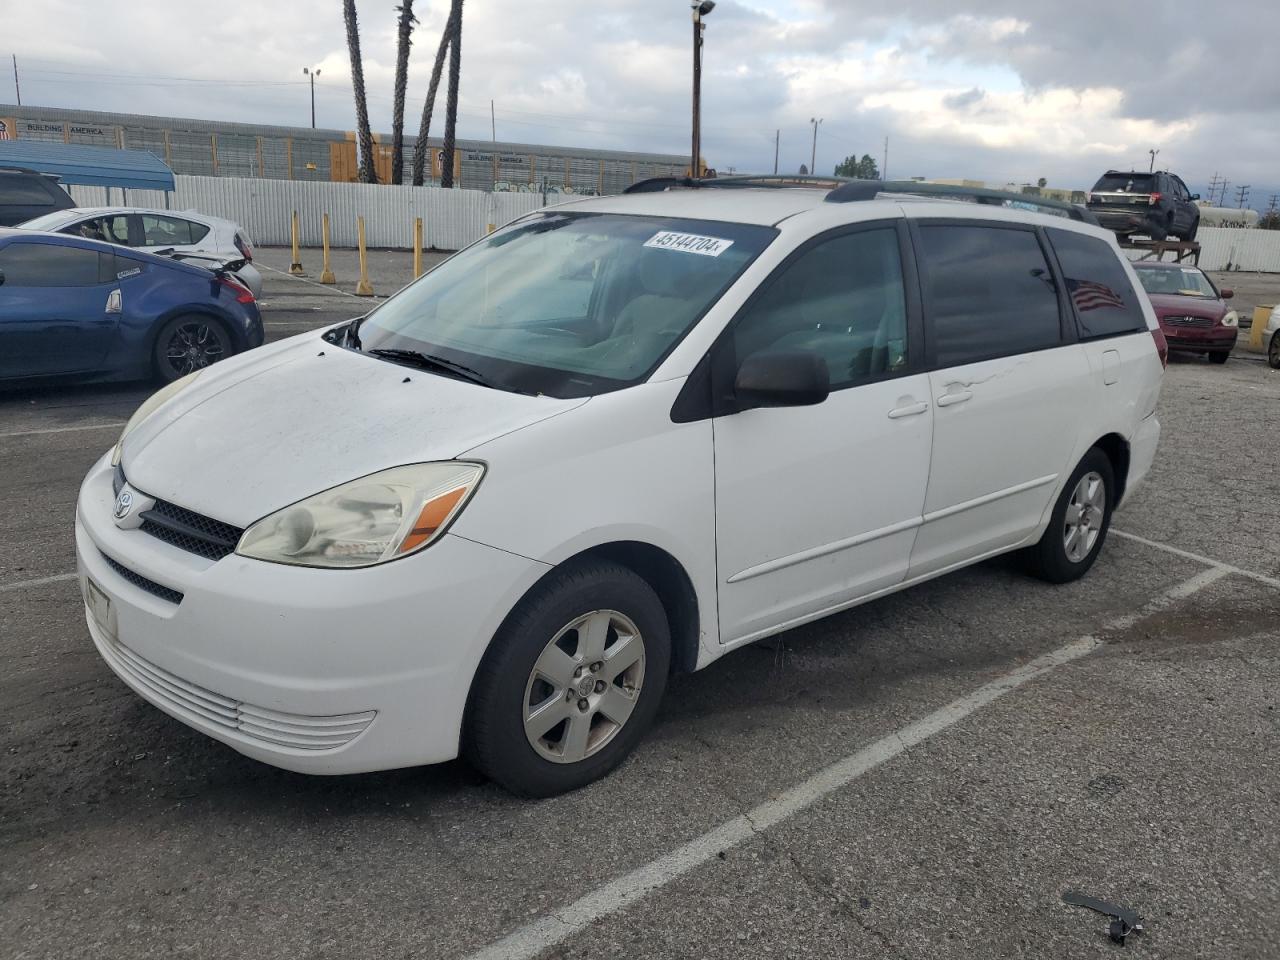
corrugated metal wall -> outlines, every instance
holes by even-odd
[[[372,247],[411,248],[414,218],[424,219],[424,245],[444,250],[459,249],[484,235],[490,224],[499,226],[543,206],[541,193],[503,193],[424,187],[233,178],[176,176],[176,189],[168,205],[175,211],[188,209],[231,220],[246,228],[256,244],[289,245],[291,213],[298,211],[301,241],[306,246],[320,246],[322,214],[329,213],[332,245],[354,247],[357,242],[357,216],[365,217],[367,244]],[[105,187],[73,186],[69,190],[79,206],[100,206],[108,203]],[[163,192],[129,190],[128,205],[165,208]],[[110,204],[122,203],[120,188],[112,188]]]

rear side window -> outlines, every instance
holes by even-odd
[[[165,247],[172,246],[184,246],[193,243],[192,230],[193,225],[190,221],[174,217],[144,214],[141,217],[144,236],[144,245]],[[198,228],[206,232],[207,228]]]
[[[55,200],[38,176],[18,174],[0,174],[0,204],[7,205],[36,206],[41,205],[52,206]]]
[[[926,225],[921,227],[923,277],[928,321],[932,329],[937,366],[947,367],[1056,346],[1061,342],[1061,325],[1057,294],[1050,270],[1035,233],[1027,230],[965,225]]]
[[[856,232],[824,240],[800,254],[774,277],[766,291],[747,310],[733,330],[735,352],[740,361],[761,350],[805,350],[815,352],[827,362],[832,389],[896,373],[906,365],[906,306],[897,231],[891,227]]]
[[[21,287],[48,287],[93,286],[103,282],[101,278],[111,271],[114,259],[110,255],[80,248],[40,243],[13,243],[0,250],[0,270],[4,273],[6,286]]]
[[[1111,246],[1101,239],[1065,230],[1049,229],[1048,233],[1066,280],[1069,296],[1074,306],[1081,339],[1092,339],[1120,335],[1147,330],[1147,324],[1136,293]]]
[[[1150,193],[1154,191],[1154,185],[1155,177],[1150,174],[1129,174],[1108,174],[1101,177],[1093,187],[1094,192],[1103,192]]]

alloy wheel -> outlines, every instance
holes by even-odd
[[[177,374],[184,375],[206,367],[224,358],[226,350],[220,333],[209,322],[191,321],[175,327],[166,348],[166,360]]]
[[[1066,509],[1064,520],[1063,539],[1064,550],[1068,559],[1074,563],[1080,563],[1089,556],[1100,535],[1106,514],[1106,489],[1104,480],[1099,473],[1092,471],[1082,476],[1075,488]]]
[[[640,697],[646,662],[644,641],[637,626],[626,616],[615,610],[598,610],[582,615],[561,628],[544,647],[526,683],[523,705],[523,723],[528,742],[542,758],[558,763],[574,763],[595,755],[617,736],[632,714]]]

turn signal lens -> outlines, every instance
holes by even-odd
[[[465,505],[485,469],[477,463],[451,461],[397,467],[343,484],[296,503],[260,520],[245,531],[236,550],[240,555],[291,565],[334,568],[365,567],[396,559],[426,547],[440,536]]]

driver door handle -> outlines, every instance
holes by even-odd
[[[890,410],[887,415],[891,419],[898,419],[925,413],[930,405],[925,401],[915,401],[909,396],[905,396],[898,399],[900,405]]]
[[[936,398],[936,402],[939,407],[946,407],[962,403],[971,399],[973,395],[971,390],[963,389],[951,390]]]

